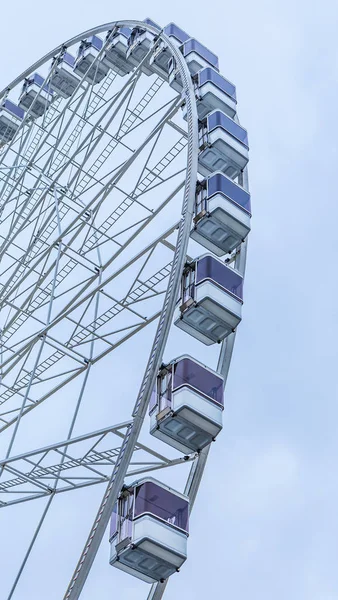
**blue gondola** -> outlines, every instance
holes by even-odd
[[[9,142],[13,139],[24,117],[24,110],[9,100],[7,99],[1,103],[0,108],[0,147]]]
[[[216,110],[208,115],[207,119],[200,125],[199,136],[200,151],[199,152],[198,167],[199,173],[206,176],[215,171],[221,171],[233,179],[237,177],[247,164],[249,159],[248,154],[248,140],[247,131],[227,115],[220,111]]]
[[[236,115],[236,90],[235,86],[221,75],[215,69],[207,67],[198,72],[194,79],[196,94],[196,101],[199,120],[202,120],[210,113],[214,110],[220,110],[232,118]],[[186,120],[186,105],[184,105],[183,112],[183,116]]]
[[[44,85],[45,78],[37,73],[35,73],[32,77],[25,79],[19,101],[19,106],[24,110],[29,111],[30,116],[37,118],[42,116],[48,108],[53,99],[54,93],[49,83]]]
[[[80,78],[74,73],[75,57],[65,51],[63,56],[57,60],[57,65],[53,64],[52,67],[52,73],[50,79],[50,84],[52,88],[57,94],[66,99],[70,97],[80,83]]]
[[[236,270],[229,267],[212,255],[205,255],[191,262],[183,272],[180,298],[174,319],[175,325],[179,327],[207,345],[222,341],[237,327],[241,320],[243,278]]]
[[[135,27],[132,31],[128,41],[128,50],[126,56],[128,61],[132,57],[139,64],[146,56],[153,45],[156,35],[140,27]],[[149,65],[149,60],[148,60],[142,64],[142,71],[149,76],[153,72]],[[160,33],[161,27],[149,18],[143,20],[144,22],[156,28]]]
[[[218,57],[207,48],[195,39],[191,38],[182,44],[180,48],[186,60],[186,62],[193,77],[202,69],[210,67],[217,71],[219,70],[219,64]],[[183,88],[180,73],[174,57],[172,57],[169,62],[168,67],[168,71],[169,85],[178,92],[181,92]]]
[[[158,40],[155,44],[153,53],[150,59],[149,63],[153,71],[166,80],[168,80],[169,68],[169,62],[172,56],[172,54],[167,45],[163,40]],[[171,23],[165,27],[163,31],[177,47],[178,47],[190,37],[185,31],[181,29],[174,23]]]
[[[111,518],[110,539],[111,552],[110,557],[110,564],[149,583],[162,581],[178,570],[186,560],[189,516],[189,501],[186,496],[151,478],[145,478],[123,489],[116,504]]]
[[[251,208],[250,203],[250,194],[240,186],[222,173],[218,171],[202,182],[198,183],[196,194],[194,222],[194,227],[191,233],[191,237],[203,246],[217,255],[221,256],[232,251],[242,243],[250,231]]]
[[[190,71],[192,75],[194,75],[203,68],[210,66],[219,71],[219,61],[217,56],[206,47],[197,40],[193,38],[191,38],[182,44],[182,52],[188,65]]]
[[[102,58],[97,58],[103,46],[103,40],[94,34],[93,36],[81,42],[74,67],[74,72],[78,75],[82,77],[88,82],[92,84],[97,84],[101,82],[108,73],[110,68],[108,64],[103,61]]]
[[[224,378],[189,356],[182,356],[162,367],[158,375],[155,389],[152,396],[149,408],[150,420],[150,433],[164,442],[186,454],[198,451],[211,443],[222,429],[222,419],[224,399]]]

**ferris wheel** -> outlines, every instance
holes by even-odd
[[[27,571],[32,572],[32,559],[42,532],[48,532],[50,513],[62,498],[63,510],[80,492],[82,500],[95,489],[103,496],[80,553],[74,560],[63,594],[64,600],[79,599],[102,542],[107,546],[108,564],[151,585],[144,588],[148,600],[161,599],[170,576],[180,569],[187,557],[188,521],[200,484],[211,445],[222,429],[224,391],[243,302],[243,281],[251,213],[247,171],[248,138],[237,117],[236,87],[219,73],[218,56],[173,23],[162,28],[149,19],[109,23],[89,30],[53,49],[0,92],[0,308],[1,362],[0,423],[2,458],[0,462],[0,515],[33,515],[29,542],[15,553],[16,567],[11,570],[6,599],[32,597],[29,589],[20,587]],[[184,469],[185,485],[178,491],[175,482],[177,470]],[[64,547],[75,534],[64,527]],[[105,426],[96,427],[98,412]]]

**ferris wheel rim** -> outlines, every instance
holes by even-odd
[[[86,543],[63,600],[70,600],[78,598],[82,590],[101,542],[109,520],[109,516],[122,486],[133,449],[141,430],[152,390],[154,386],[157,372],[159,368],[173,318],[176,299],[178,293],[181,273],[185,262],[190,232],[190,220],[193,214],[197,176],[198,120],[195,94],[192,81],[188,67],[182,55],[167,36],[161,34],[172,52],[178,63],[182,79],[187,105],[188,139],[187,166],[187,175],[182,210],[181,226],[178,235],[178,245],[180,241],[180,235],[182,231],[182,245],[176,248],[166,294],[163,305],[158,327],[143,380],[140,387],[140,392],[133,411],[133,425],[125,438],[126,442],[125,447],[121,446],[121,453],[118,459],[125,464],[118,475],[118,470],[114,470]],[[157,34],[157,30],[153,27],[150,31]],[[175,280],[170,290],[172,276]],[[145,27],[141,21],[136,23]],[[154,373],[149,377],[150,369]],[[105,521],[101,520],[105,513]],[[169,308],[166,307],[167,297]],[[158,334],[162,340],[158,341]],[[95,546],[91,548],[94,540]]]

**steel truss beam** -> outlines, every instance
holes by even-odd
[[[121,446],[111,448],[112,441],[116,444],[116,437],[123,439],[131,423],[130,421],[73,438],[25,453],[0,460],[0,465],[4,473],[15,475],[15,478],[5,479],[0,485],[0,507],[5,507],[35,499],[102,483],[107,483],[111,470],[114,466],[120,452]],[[135,476],[140,474],[181,464],[193,459],[194,455],[171,459],[155,451],[150,447],[137,442],[134,448],[133,458],[129,465],[127,476]],[[85,441],[86,449],[83,448]],[[113,434],[115,438],[111,440]]]

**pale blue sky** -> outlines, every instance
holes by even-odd
[[[1,7],[3,55],[0,73],[0,88],[54,46],[87,28],[117,19],[141,19],[148,16],[163,25],[173,20],[219,55],[221,72],[237,85],[240,122],[248,129],[251,153],[250,176],[253,215],[246,277],[244,315],[238,336],[226,394],[225,427],[220,440],[214,445],[192,519],[188,561],[179,575],[173,577],[167,589],[167,599],[202,600],[212,598],[239,600],[338,600],[338,487],[336,463],[338,454],[337,421],[337,260],[336,227],[338,215],[336,200],[337,145],[338,5],[328,0],[310,5],[306,0],[239,0],[235,3],[213,0],[206,3],[177,0],[118,3],[61,0],[47,6],[46,1],[17,1]],[[146,597],[146,586],[108,566],[108,548],[101,550],[82,598],[106,600],[123,596],[127,600]],[[49,562],[55,560],[66,578],[75,564],[65,565],[53,552],[53,536],[49,537],[49,551],[40,557],[40,576],[35,575],[34,600],[52,598],[56,576],[43,576]],[[77,518],[77,531],[81,529],[79,515],[94,508],[103,490],[97,489],[88,496],[80,491],[78,505],[68,510],[65,494],[55,510],[55,534],[59,527],[61,512],[68,529]],[[19,532],[2,524],[7,537],[6,550],[23,551]],[[26,519],[37,519],[37,509],[30,504]],[[22,586],[15,599],[30,600]],[[79,548],[86,533],[86,527],[79,535]],[[14,507],[13,523],[22,508]],[[2,558],[2,581],[7,580]]]

